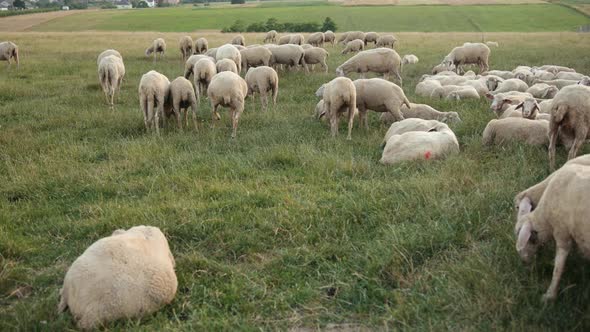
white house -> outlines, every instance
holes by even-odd
[[[132,4],[127,0],[121,0],[119,1],[115,1],[114,4],[117,8],[118,9],[132,9]]]

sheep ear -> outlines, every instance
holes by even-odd
[[[522,217],[522,216],[531,212],[532,208],[532,203],[530,199],[530,198],[525,196],[521,201],[519,204],[518,211],[518,218]]]
[[[518,236],[516,248],[519,252],[523,250],[526,246],[531,236],[532,230],[532,225],[531,223],[528,219],[523,225],[520,230]]]
[[[494,99],[494,95],[493,95],[490,93],[486,93],[486,95],[485,95],[487,99],[492,100]]]
[[[326,111],[325,110],[321,112],[318,118],[319,119],[320,119],[324,116],[326,115]]]
[[[537,102],[536,100],[535,103],[535,108],[536,108],[539,113],[540,111],[540,107],[538,103]]]
[[[523,108],[524,104],[524,102],[519,103],[516,107],[515,110],[518,110],[519,108]]]

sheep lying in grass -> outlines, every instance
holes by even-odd
[[[18,69],[19,65],[19,53],[18,46],[10,41],[5,41],[7,42],[1,42],[0,45],[0,61],[6,61],[8,62],[8,66],[11,66],[11,62],[14,58],[14,60],[17,66]]]
[[[259,92],[262,105],[264,111],[268,110],[268,94],[272,95],[273,105],[276,109],[276,101],[278,93],[278,87],[279,79],[277,73],[273,68],[266,66],[262,66],[254,68],[250,68],[244,77],[248,87],[248,95],[252,95]]]
[[[204,58],[196,62],[193,68],[194,76],[194,83],[195,93],[199,101],[201,95],[205,95],[212,78],[217,74],[217,68],[215,63],[209,58]]]
[[[560,72],[576,72],[575,69],[563,66],[555,65],[545,65],[538,67],[538,68],[542,70],[551,71],[555,73],[556,74]]]
[[[402,67],[403,65],[412,64],[417,64],[419,61],[418,57],[413,54],[406,54],[408,55],[404,55],[402,59]]]
[[[503,79],[511,79],[516,77],[512,71],[491,70],[488,71],[481,74],[487,76],[489,75],[501,77]]]
[[[76,321],[79,329],[86,330],[95,329],[108,322],[123,318],[133,318],[151,314],[172,301],[176,293],[178,283],[174,270],[175,262],[164,235],[157,227],[137,226],[126,230],[117,230],[111,236],[100,239],[94,243],[72,263],[65,276],[63,286],[60,292],[61,297],[58,307],[58,313],[69,309]]]
[[[276,30],[271,30],[267,32],[263,41],[265,43],[269,42],[271,43],[275,43],[277,38],[278,34]]]
[[[332,45],[334,45],[336,38],[334,32],[330,31],[332,30],[326,30],[328,31],[324,32],[324,41],[325,43],[329,43]]]
[[[193,55],[188,58],[185,64],[184,75],[185,78],[189,79],[193,72],[194,65],[200,60],[203,59],[209,59],[214,61],[214,59],[209,56],[200,54],[198,55]]]
[[[576,84],[585,86],[590,87],[590,77],[586,76],[585,76]]]
[[[508,144],[512,142],[522,142],[531,145],[547,145],[548,139],[549,122],[544,120],[533,120],[522,118],[509,117],[511,118],[494,119],[489,122],[483,132],[483,145],[497,145]]]
[[[395,122],[390,125],[383,139],[382,143],[381,148],[384,148],[387,142],[392,136],[397,135],[401,135],[405,133],[415,131],[419,131],[426,132],[435,127],[441,122],[441,121],[416,118],[411,118],[409,119],[405,119],[401,121]],[[382,115],[388,114],[387,112]]]
[[[508,79],[499,83],[497,87],[492,93],[493,94],[508,92],[516,91],[521,92],[526,92],[529,88],[529,87],[524,81],[517,79]]]
[[[393,35],[383,35],[379,37],[378,38],[376,42],[376,47],[380,48],[381,47],[388,47],[392,49],[394,48],[394,45],[397,40]]]
[[[231,40],[230,44],[235,45],[245,46],[245,38],[241,35],[237,35]]]
[[[244,109],[244,101],[248,92],[248,87],[246,81],[236,74],[230,71],[228,71],[219,73],[213,77],[207,91],[208,96],[211,103],[213,125],[215,122],[215,118],[220,119],[218,109],[220,106],[230,108],[230,116],[232,120],[232,138],[236,137],[239,118]]]
[[[472,98],[479,99],[479,95],[475,89],[470,86],[448,85],[444,85],[434,89],[430,97],[435,98],[443,99],[441,98],[449,99],[449,96],[455,91],[458,95],[454,97],[455,99],[468,98]]]
[[[372,110],[376,112],[382,112],[389,113],[396,121],[400,121],[404,119],[400,109],[403,104],[410,108],[410,103],[401,88],[394,83],[378,78],[370,79],[358,79],[353,82],[356,90],[356,107],[359,112],[360,123],[362,127],[364,121],[365,128],[368,129],[368,125],[367,110]]]
[[[112,109],[114,105],[114,97],[116,91],[120,92],[121,84],[125,75],[125,67],[121,58],[120,58],[115,55],[110,55],[103,58],[102,59],[98,67],[98,74],[100,83],[106,99]]]
[[[445,99],[458,101],[468,99],[479,99],[480,97],[479,93],[471,86],[465,86],[464,88],[450,92],[445,98]]]
[[[491,101],[490,110],[496,114],[498,118],[502,118],[505,111],[507,111],[510,106],[519,104],[527,98],[532,98],[532,95],[525,93],[499,93],[494,95],[490,93],[485,96]]]
[[[562,89],[567,86],[574,85],[578,84],[579,80],[568,80],[562,79],[546,80],[536,79],[532,82],[536,84],[539,83],[543,83],[554,86],[561,90]]]
[[[223,59],[229,59],[233,61],[236,66],[237,72],[235,73],[241,73],[241,63],[242,63],[240,51],[233,45],[229,44],[225,44],[217,49],[216,56],[215,55],[216,63]],[[218,70],[219,73],[219,67]]]
[[[307,41],[310,45],[318,47],[323,46],[324,42],[324,33],[320,32],[315,32],[317,33],[314,33],[309,36]]]
[[[448,66],[454,66],[457,72],[462,72],[462,66],[469,64],[478,64],[481,74],[489,69],[489,56],[491,51],[487,45],[480,43],[466,43],[463,45],[455,48],[444,58],[443,63]]]
[[[356,87],[350,79],[343,77],[338,77],[323,85],[315,94],[323,97],[325,110],[330,120],[332,138],[338,134],[338,124],[341,113],[348,112],[348,131],[347,140],[351,140],[351,133],[355,114],[357,109],[356,106]]]
[[[165,55],[166,49],[166,45],[165,40],[161,38],[158,38],[153,41],[151,47],[147,48],[145,52],[146,56],[150,56],[153,52],[154,56],[154,62],[156,61],[158,53],[160,55],[160,59]]]
[[[164,114],[164,107],[169,97],[170,83],[167,77],[153,70],[143,75],[140,81],[138,92],[139,92],[139,97],[140,107],[144,115],[144,123],[147,131],[149,131],[150,126],[155,127],[156,132],[159,136],[159,120]]]
[[[121,55],[117,50],[112,49],[108,49],[99,54],[99,55],[97,59],[97,66],[98,66],[103,58],[108,56],[113,55],[123,60],[122,56]]]
[[[402,105],[401,110],[404,119],[413,118],[418,118],[428,120],[436,120],[445,123],[450,124],[457,123],[461,122],[460,118],[457,112],[441,112],[428,105],[424,104],[418,104],[410,103],[410,109],[406,105]],[[388,124],[395,122],[395,118],[389,113],[383,113],[380,118],[383,123]]]
[[[392,49],[382,48],[378,48],[360,52],[346,61],[336,69],[336,74],[339,76],[344,76],[352,72],[356,72],[361,74],[361,78],[365,78],[366,73],[371,72],[382,74],[384,79],[388,80],[390,75],[395,75],[399,80],[401,86],[402,86],[401,67],[401,59],[398,53]]]
[[[555,75],[555,79],[575,80],[581,80],[584,76],[584,74],[573,72],[559,72]]]
[[[198,38],[194,43],[194,53],[197,54],[203,54],[207,53],[208,49],[208,40],[205,38]]]
[[[341,53],[342,54],[355,53],[364,50],[364,41],[359,39],[355,39],[347,43],[346,46]]]
[[[194,45],[192,38],[189,36],[182,36],[179,42],[179,48],[181,53],[182,59],[182,61],[186,61],[193,53]]]
[[[184,113],[185,126],[188,128],[188,109],[190,106],[192,113],[193,121],[196,131],[198,128],[196,116],[198,107],[197,99],[195,91],[190,81],[183,77],[178,77],[170,83],[169,90],[170,88],[169,96],[171,108],[166,106],[167,116],[174,114],[178,124],[178,128],[182,129],[181,113]]]
[[[437,80],[425,80],[421,82],[420,82],[416,85],[415,92],[416,95],[423,97],[430,97],[435,89],[441,87],[441,83]]]
[[[327,58],[329,54],[325,49],[317,47],[313,47],[311,48],[305,49],[304,54],[304,60],[307,65],[311,65],[313,70],[315,64],[320,64],[326,73],[328,72]]]
[[[532,96],[536,98],[547,99],[552,99],[559,90],[557,87],[550,85],[542,83],[537,83],[527,89],[526,92],[531,94]]]

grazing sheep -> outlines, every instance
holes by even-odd
[[[108,322],[123,318],[134,318],[153,313],[172,301],[176,293],[178,283],[174,270],[175,262],[164,235],[157,227],[138,226],[125,230],[116,230],[111,236],[100,239],[87,248],[72,264],[65,275],[63,286],[60,291],[60,300],[57,312],[63,312],[68,309],[76,320],[79,329],[88,330],[98,328]]]
[[[210,58],[204,58],[196,62],[193,69],[194,75],[194,81],[195,93],[198,99],[200,98],[200,95],[206,95],[206,91],[210,83],[212,78],[217,74],[217,68],[215,62]]]
[[[213,125],[215,122],[215,118],[220,119],[218,108],[221,106],[230,108],[230,116],[232,120],[232,138],[236,137],[239,118],[244,109],[244,99],[246,98],[248,91],[248,87],[246,81],[236,74],[228,71],[219,73],[213,77],[207,91],[208,96],[211,103]]]
[[[301,46],[297,45],[288,44],[286,45],[282,45],[270,48],[270,50],[273,56],[273,60],[275,65],[286,65],[292,68],[298,65],[302,65],[304,68],[306,73],[308,72],[308,68],[304,58],[305,50]]]
[[[365,128],[368,129],[368,125],[367,110],[372,110],[376,112],[386,112],[391,114],[396,121],[400,121],[404,119],[400,109],[403,104],[410,108],[410,103],[401,88],[394,83],[378,78],[371,79],[358,79],[353,82],[356,90],[356,107],[359,113],[360,125],[365,124]]]
[[[205,53],[205,55],[209,56],[213,58],[215,58],[217,53],[217,49],[219,48],[212,48],[208,49]]]
[[[526,92],[534,96],[532,97],[543,99],[552,99],[559,90],[557,87],[550,85],[542,83],[537,83],[526,90]]]
[[[425,80],[421,82],[420,82],[416,85],[415,92],[416,95],[423,97],[430,97],[435,89],[441,87],[441,83],[437,80]]]
[[[516,91],[521,92],[526,92],[529,88],[529,87],[524,81],[514,78],[516,79],[508,79],[501,82],[500,82],[495,90],[493,90],[492,94],[496,94],[500,93]]]
[[[172,108],[170,110],[166,109],[168,117],[172,112],[176,117],[179,129],[182,129],[181,114],[182,110],[184,110],[184,118],[187,129],[188,127],[188,109],[190,106],[192,113],[193,121],[196,131],[198,128],[196,116],[198,105],[195,91],[190,81],[183,77],[178,77],[170,83],[170,88],[169,97],[171,100],[171,104]]]
[[[421,160],[430,160],[443,159],[451,155],[459,153],[459,145],[456,137],[452,130],[445,124],[440,122],[425,131],[412,131],[404,133],[400,135],[393,135],[387,141],[380,162],[385,165],[391,165],[402,161]]]
[[[485,43],[487,44],[486,45],[491,47],[491,46],[495,47],[499,47],[499,46],[498,42],[489,41]]]
[[[383,36],[379,36],[376,42],[376,44],[375,46],[379,48],[382,47],[390,47],[392,50],[394,47],[394,45],[397,40],[394,35],[381,35]]]
[[[215,59],[218,61],[224,59],[228,59],[233,60],[233,61],[237,67],[237,73],[241,73],[241,63],[242,63],[240,51],[233,45],[229,44],[226,44],[220,47],[219,47],[216,53]],[[219,73],[219,68],[218,71]]]
[[[153,52],[154,56],[154,62],[156,61],[158,53],[160,55],[160,59],[165,55],[166,49],[166,45],[165,40],[161,38],[158,38],[153,41],[151,47],[147,48],[145,52],[146,56],[150,56]]]
[[[112,108],[114,105],[114,96],[116,91],[120,91],[121,84],[125,74],[125,67],[122,59],[114,55],[109,55],[102,59],[98,67],[98,72],[99,80],[107,102]]]
[[[442,64],[437,65],[431,70],[431,74],[436,75],[442,73],[442,72],[451,71],[453,70],[453,66],[450,66],[446,64],[440,63]]]
[[[379,35],[375,32],[369,32],[365,34],[364,43],[367,47],[368,43],[374,43],[375,47],[376,46]]]
[[[310,44],[304,44],[300,46],[305,50],[315,47]]]
[[[144,122],[147,132],[151,126],[155,127],[157,133],[159,136],[159,120],[164,114],[164,105],[167,101],[169,96],[169,87],[170,83],[167,77],[153,70],[143,75],[140,81],[138,92],[139,92],[139,97],[140,107],[144,115]]]
[[[232,45],[239,51],[246,49],[246,47],[241,45]]]
[[[364,50],[364,44],[363,40],[358,39],[350,41],[346,45],[346,46],[341,53],[342,54],[346,54],[352,52],[358,52]]]
[[[8,62],[8,66],[11,66],[11,61],[13,58],[17,66],[18,69],[19,67],[19,53],[18,46],[10,41],[5,41],[7,42],[1,42],[0,45],[0,61],[6,61]]]
[[[108,56],[113,55],[123,60],[123,59],[120,53],[117,51],[113,49],[108,49],[99,54],[98,58],[97,59],[97,66],[98,66],[103,58]]]
[[[515,76],[513,72],[509,71],[494,70],[490,70],[481,74],[483,75],[488,76],[490,75],[497,76],[503,79],[509,79],[516,78],[513,76]]]
[[[245,38],[241,35],[237,35],[231,40],[230,44],[235,45],[245,46]]]
[[[207,54],[208,50],[208,42],[206,38],[198,38],[194,43],[195,54]]]
[[[289,41],[289,44],[300,45],[304,44],[305,43],[305,39],[303,35],[301,34],[296,34],[292,35]]]
[[[489,122],[483,132],[483,145],[498,145],[507,144],[511,142],[522,142],[531,145],[547,145],[548,141],[547,135],[549,128],[549,122],[544,120],[532,120],[524,118],[520,118],[510,117],[511,118],[494,119]]]
[[[461,122],[460,118],[457,112],[440,112],[432,107],[428,105],[424,104],[418,104],[410,103],[410,109],[406,105],[402,105],[401,109],[400,109],[404,119],[417,118],[427,120],[435,120],[449,124],[457,123]],[[388,113],[383,113],[380,118],[383,123],[388,124],[395,122],[395,118]]]
[[[346,33],[346,35],[345,39],[341,42],[345,45],[349,42],[353,40],[359,39],[364,41],[365,37],[365,33],[361,31],[350,31]]]
[[[278,93],[278,87],[279,79],[277,73],[273,68],[266,66],[262,66],[254,68],[250,68],[246,74],[245,78],[248,88],[248,95],[254,95],[254,93],[259,93],[264,112],[268,109],[268,94],[271,94],[273,101],[273,106],[276,107],[276,101]]]
[[[449,100],[454,100],[458,101],[468,99],[479,99],[480,97],[479,93],[471,86],[466,86],[462,89],[453,91],[446,96],[445,98]]]
[[[590,88],[582,85],[566,86],[559,91],[553,99],[551,111],[550,129],[549,134],[550,138],[549,151],[549,162],[551,171],[555,168],[555,151],[558,133],[568,139],[574,139],[568,155],[568,160],[575,158],[581,146],[589,136],[590,124]]]
[[[559,72],[555,75],[555,79],[575,80],[581,80],[584,76],[583,74],[572,72]]]
[[[304,60],[307,65],[312,65],[312,71],[315,64],[321,64],[322,68],[324,69],[325,73],[328,73],[327,56],[328,58],[329,54],[325,49],[317,47],[311,47],[313,48],[305,49],[304,54]]]
[[[546,80],[535,79],[532,83],[544,83],[550,85],[556,86],[560,90],[567,86],[579,84],[577,80],[566,80],[562,79]]]
[[[324,42],[324,33],[320,32],[315,32],[317,33],[314,33],[309,36],[307,41],[310,45],[318,47],[323,46]]]
[[[282,45],[289,44],[290,41],[293,35],[292,34],[288,34],[280,37],[278,43],[278,45]]]
[[[489,59],[490,51],[489,47],[481,43],[466,43],[462,46],[456,47],[444,58],[443,63],[450,67],[452,64],[457,72],[462,72],[462,66],[469,64],[478,64],[481,74],[489,69]]]
[[[336,69],[336,74],[339,76],[343,76],[353,72],[361,73],[361,78],[364,78],[367,72],[374,72],[379,74],[383,74],[384,79],[388,79],[391,74],[395,75],[399,80],[401,87],[402,85],[402,79],[400,74],[401,68],[401,59],[398,53],[392,49],[382,48],[377,48],[360,52],[346,61]]]
[[[323,85],[321,89],[321,94],[323,98],[325,110],[330,120],[332,138],[338,134],[338,129],[340,113],[348,112],[348,131],[347,140],[351,140],[351,133],[354,119],[354,115],[356,112],[356,89],[354,84],[349,78],[343,77],[338,77]],[[320,92],[318,91],[316,95]]]
[[[180,51],[182,56],[182,61],[186,61],[188,57],[190,57],[193,53],[194,46],[192,38],[189,36],[183,36],[185,37],[181,37],[179,44]]]
[[[240,51],[241,55],[242,63],[242,69],[247,72],[250,67],[265,66],[269,66],[271,62],[272,56],[272,52],[268,49],[259,45],[258,47],[248,48],[244,50]]]
[[[239,74],[237,67],[234,61],[230,59],[222,59],[216,62],[216,67],[217,73],[223,72],[226,71],[230,71],[234,73]]]
[[[573,164],[567,164],[552,175],[540,199],[537,207],[530,213],[532,206],[526,203],[518,217],[515,232],[517,236],[516,249],[521,258],[525,263],[529,263],[540,247],[551,240],[555,242],[556,250],[555,261],[551,283],[543,297],[543,301],[550,301],[556,299],[560,280],[564,270],[567,257],[575,244],[577,248],[586,258],[590,256],[590,251],[588,235],[590,230],[587,220],[590,210],[590,205],[586,204],[590,196],[590,169],[587,165]]]
[[[335,33],[329,30],[325,32],[324,33],[324,41],[325,43],[329,43],[333,45],[334,45],[336,38]]]
[[[215,59],[211,57],[206,55],[200,54],[198,55],[193,55],[188,58],[185,64],[184,75],[185,78],[189,79],[190,77],[193,73],[193,68],[196,63],[200,60],[203,59],[208,59],[213,60]]]
[[[339,36],[336,42],[338,44],[345,44],[344,41],[344,39],[345,41],[349,32],[345,32]]]
[[[278,34],[276,30],[271,30],[269,31],[268,31],[263,41],[265,43],[271,42],[269,43],[275,43],[277,38]]]
[[[402,65],[411,64],[415,64],[419,62],[419,61],[418,57],[413,54],[406,54],[408,55],[404,55],[402,59]]]
[[[324,103],[323,99],[316,104],[315,113],[315,117],[320,120],[325,121],[326,121],[326,111],[324,107]],[[348,111],[343,113],[339,113],[340,117],[348,118]],[[354,118],[358,118],[358,109],[355,109]],[[382,113],[385,114],[390,114],[388,113]]]

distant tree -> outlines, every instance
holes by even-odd
[[[136,8],[147,8],[149,7],[147,2],[145,1],[139,1]]]
[[[26,6],[24,0],[14,0],[13,5],[14,8],[21,9],[25,9]]]
[[[245,0],[231,0],[231,4],[245,4]]]
[[[275,18],[269,18],[265,24],[265,27],[267,31],[272,30],[280,30],[278,29],[279,25],[278,20]]]
[[[337,30],[337,27],[335,23],[330,17],[326,17],[326,18],[322,26],[321,31],[325,31],[330,30],[334,32]]]

